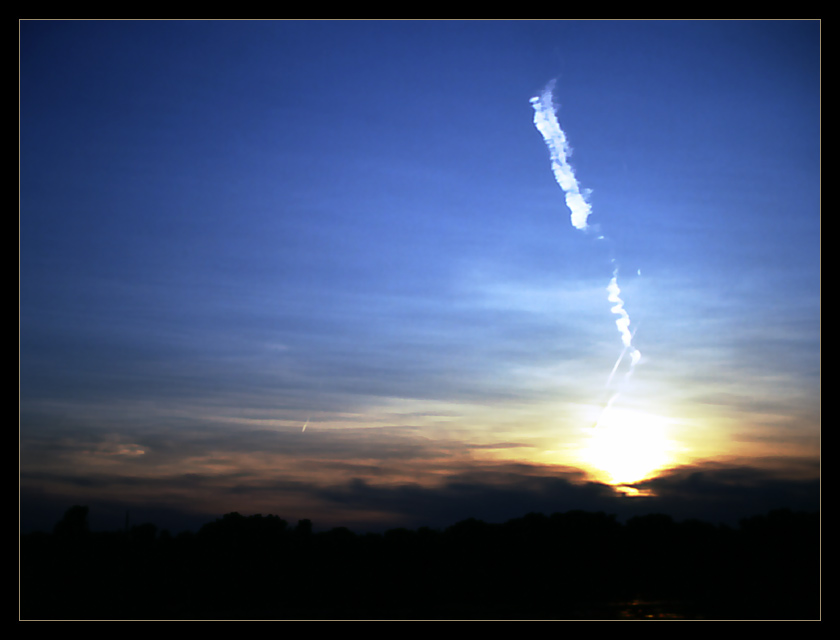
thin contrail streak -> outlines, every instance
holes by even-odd
[[[605,388],[609,388],[613,378],[618,368],[631,346],[626,345],[623,349],[620,355],[616,361],[606,381]],[[631,361],[631,368],[626,375],[628,378],[640,356],[638,350],[634,349],[633,359]],[[635,335],[635,333],[638,328],[638,324],[631,335],[631,340]]]

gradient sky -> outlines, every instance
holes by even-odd
[[[48,529],[72,503],[90,504],[92,525],[121,526],[125,515],[181,530],[233,511],[312,519],[318,527],[444,526],[471,516],[498,522],[532,511],[602,510],[622,514],[664,509],[676,516],[726,520],[780,506],[818,508],[820,437],[820,22],[637,22],[310,22],[22,21],[20,25],[20,466],[21,527]],[[575,151],[570,159],[582,188],[591,190],[593,234],[573,228],[529,101],[552,79],[560,123]],[[629,378],[625,361],[605,387],[622,345],[605,289],[615,270],[642,359]]]

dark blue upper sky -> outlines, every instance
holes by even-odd
[[[820,22],[535,21],[422,22],[24,21],[20,23],[20,280],[21,464],[23,493],[72,500],[80,486],[97,487],[78,499],[156,501],[164,492],[173,510],[200,503],[207,514],[236,508],[299,513],[326,500],[302,489],[378,479],[381,487],[423,485],[478,464],[523,464],[595,471],[578,428],[604,405],[604,382],[622,347],[604,290],[615,268],[643,360],[620,390],[626,413],[667,427],[670,454],[657,468],[701,463],[816,459],[819,443],[820,177]],[[573,229],[528,100],[554,78],[558,117],[574,150],[571,160],[603,238]]]

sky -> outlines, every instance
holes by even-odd
[[[820,21],[20,21],[19,408],[21,530],[49,530],[71,504],[90,505],[91,526],[109,529],[144,520],[180,532],[233,511],[312,520],[316,530],[345,525],[357,531],[450,524],[471,517],[498,522],[523,515],[585,509],[627,516],[653,512],[726,523],[773,508],[819,509],[820,453]],[[552,107],[570,145],[569,164],[591,208],[586,230],[574,227],[530,101],[552,83]],[[639,361],[630,366],[607,288],[614,276]]]

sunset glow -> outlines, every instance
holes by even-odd
[[[659,416],[627,409],[610,408],[605,411],[597,424],[588,430],[581,448],[580,460],[592,470],[598,478],[613,485],[630,484],[644,479],[676,462],[675,455],[676,444],[671,440],[668,420]]]
[[[89,505],[92,527],[122,527],[127,513],[177,532],[231,511],[311,520],[315,527],[444,527],[467,517],[499,522],[530,512],[594,510],[626,517],[657,508],[679,518],[729,519],[776,507],[819,508],[820,415],[821,62],[819,21],[178,21],[25,20],[20,22],[20,493],[22,530],[50,530],[69,505]]]

